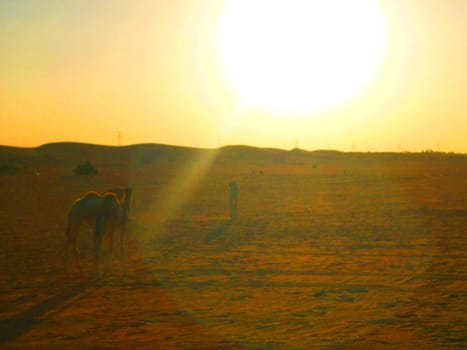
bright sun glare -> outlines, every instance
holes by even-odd
[[[219,27],[218,36],[218,45],[223,68],[230,79],[238,95],[240,108],[258,108],[287,116],[294,116],[318,112],[348,101],[362,90],[375,76],[385,50],[386,40],[384,18],[376,0],[231,0],[227,6]]]

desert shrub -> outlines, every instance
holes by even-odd
[[[0,164],[0,174],[14,175],[15,174],[25,173],[26,171],[24,166],[18,164],[12,163],[7,163],[3,164]]]
[[[98,173],[97,169],[93,166],[89,160],[84,163],[77,165],[74,170],[75,175],[91,175],[93,176],[97,174]]]

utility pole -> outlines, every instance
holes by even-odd
[[[117,136],[117,142],[118,146],[121,146],[122,142],[122,132],[120,131],[118,131]]]

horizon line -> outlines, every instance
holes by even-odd
[[[332,148],[324,148],[310,149],[298,147],[286,148],[262,146],[257,146],[245,144],[230,144],[214,147],[204,147],[188,146],[164,143],[152,142],[145,142],[121,145],[103,144],[89,142],[75,141],[55,141],[41,144],[37,146],[20,146],[0,144],[0,147],[4,147],[26,149],[37,149],[48,145],[61,144],[70,144],[85,145],[101,147],[107,147],[120,148],[150,145],[154,145],[180,148],[204,150],[217,150],[228,147],[244,147],[258,149],[273,150],[290,152],[290,151],[319,152],[330,152],[368,154],[371,153],[375,154],[380,153],[409,154],[449,154],[466,155],[466,152],[444,151],[428,148],[416,151],[402,149],[396,150],[369,150],[371,149],[363,150],[343,150]]]

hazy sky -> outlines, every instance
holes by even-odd
[[[232,4],[226,0],[139,0],[131,1],[1,0],[0,5],[0,145],[34,146],[57,141],[76,141],[110,145],[144,143],[158,143],[209,148],[229,144],[244,144],[263,147],[318,149],[326,148],[363,151],[432,150],[467,152],[467,0],[375,0],[382,16],[364,23],[376,26],[383,36],[366,36],[373,29],[351,30],[363,22],[360,7],[354,11],[335,6],[332,11],[315,7],[297,12],[305,15],[295,21],[295,14],[280,6],[295,6],[293,2],[279,2],[276,12],[263,0],[255,8],[244,5],[255,0],[246,0],[236,15],[231,17],[227,35],[220,34]],[[354,86],[348,95],[353,97],[339,100],[339,86]],[[275,103],[290,92],[287,108],[280,110]],[[307,107],[299,116],[287,111],[294,104]],[[359,85],[352,80],[367,75],[368,79]],[[290,31],[296,21],[302,25],[298,31]],[[319,76],[318,86],[306,83]],[[324,107],[316,107],[325,100],[330,102]],[[365,61],[374,55],[379,61]],[[364,70],[375,65],[370,74]],[[303,101],[315,101],[309,106]],[[290,75],[302,77],[293,80]]]

